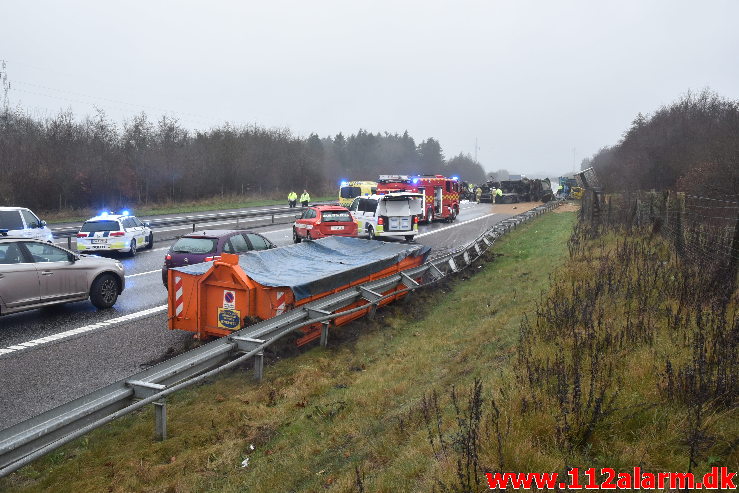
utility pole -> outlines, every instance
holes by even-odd
[[[478,143],[478,139],[476,136],[475,145],[475,149],[474,158],[475,162],[478,162],[478,148],[479,150]]]
[[[576,149],[577,148],[573,147],[573,173],[577,172],[576,165]]]
[[[7,111],[9,104],[8,93],[10,89],[10,83],[8,80],[6,65],[6,60],[0,60],[0,83],[2,83],[2,88],[3,92],[2,97],[2,108]]]

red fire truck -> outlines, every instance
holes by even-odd
[[[418,192],[418,186],[412,183],[412,177],[405,175],[380,175],[377,184],[377,194],[382,194],[396,192],[411,192],[415,193]]]
[[[402,191],[413,192],[419,192],[424,194],[424,203],[423,208],[425,214],[419,219],[426,222],[437,220],[454,221],[459,213],[459,179],[455,177],[449,178],[442,175],[424,175],[411,177],[403,175],[380,175],[377,188],[378,194]]]

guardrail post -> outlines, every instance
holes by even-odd
[[[320,342],[321,347],[327,347],[329,324],[330,323],[326,322],[322,323]]]
[[[71,240],[71,236],[68,236],[67,239],[67,243],[68,249],[72,250],[72,244],[71,246],[72,241]]]
[[[264,353],[265,352],[261,351],[254,356],[254,377],[257,381],[261,381],[263,377],[264,359]]]
[[[154,402],[155,416],[155,430],[156,436],[158,441],[163,441],[167,439],[167,420],[166,399],[162,399],[162,400]]]
[[[194,224],[196,223],[193,223],[192,230],[192,232],[195,232],[196,225]]]
[[[274,214],[272,214],[271,217],[271,223],[274,224]]]

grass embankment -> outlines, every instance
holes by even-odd
[[[128,208],[140,217],[167,214],[202,212],[274,205],[287,205],[287,200],[266,197],[248,198],[239,195],[235,196],[217,197],[201,200],[151,204]],[[82,210],[45,211],[36,211],[40,216],[49,223],[59,223],[84,221],[99,213],[101,209],[90,208]],[[312,201],[321,202],[337,200],[337,196],[326,196],[322,197],[312,197]]]
[[[664,245],[642,238],[622,241],[614,234],[592,241],[580,230],[570,239],[575,214],[548,214],[518,229],[497,243],[484,262],[434,293],[417,294],[412,301],[386,308],[377,319],[337,330],[327,350],[316,347],[268,366],[262,384],[250,383],[248,372],[235,372],[209,385],[177,393],[169,403],[169,441],[152,443],[152,412],[129,416],[41,460],[0,483],[0,488],[15,491],[388,491],[484,491],[484,471],[564,471],[564,467],[613,467],[624,471],[637,464],[649,471],[686,471],[689,466],[700,473],[712,465],[736,466],[737,413],[726,393],[726,383],[736,382],[735,356],[714,346],[702,363],[690,352],[696,349],[691,330],[695,317],[684,297],[682,310],[672,296],[680,292],[679,266]],[[687,377],[693,360],[698,362],[705,397],[696,401]],[[727,312],[705,324],[703,341],[714,341]]]

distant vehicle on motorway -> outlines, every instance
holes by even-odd
[[[154,243],[153,233],[148,222],[143,222],[124,210],[121,214],[103,213],[86,221],[76,236],[77,250],[81,252],[99,252],[103,251],[114,252],[123,252],[135,256],[137,250],[142,248],[151,249]]]
[[[302,214],[295,222],[293,226],[293,241],[298,244],[304,239],[311,240],[318,239],[329,236],[349,236],[356,237],[358,233],[357,223],[352,217],[348,208],[339,206],[313,206],[304,210]]]
[[[172,245],[166,255],[162,269],[162,281],[166,288],[169,268],[178,267],[216,260],[223,253],[241,254],[249,251],[270,249],[276,247],[272,242],[260,234],[245,230],[205,230],[199,232],[195,232],[182,236]]]
[[[13,313],[68,302],[83,301],[89,298],[93,305],[101,309],[112,307],[125,287],[124,269],[121,263],[114,259],[77,254],[44,241],[9,236],[6,230],[0,230],[0,315]]]
[[[9,236],[13,236],[46,241],[50,243],[53,242],[53,235],[46,222],[39,219],[30,209],[19,207],[0,207],[0,229],[7,230]]]
[[[368,196],[376,193],[378,184],[373,181],[342,181],[340,185],[339,196],[339,205],[348,207],[352,202],[354,198],[361,196]]]

